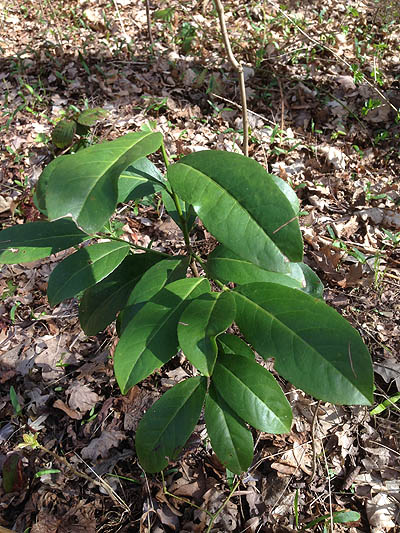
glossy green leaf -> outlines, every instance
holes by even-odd
[[[268,173],[255,161],[238,154],[214,151],[202,151],[188,155],[168,168],[167,177],[173,188],[182,199],[191,204],[209,231],[224,245],[240,257],[271,271],[288,272],[288,261],[302,261],[302,240],[296,215],[289,201]]]
[[[196,425],[203,405],[207,387],[207,379],[200,377],[192,377],[181,382],[170,389],[150,407],[138,425],[135,444],[139,461],[144,470],[151,473],[160,471],[167,466],[169,461],[177,460],[181,451]]]
[[[370,356],[357,331],[338,313],[322,301],[300,291],[270,283],[254,283],[236,288],[237,317],[236,322],[244,336],[264,358],[274,357],[276,370],[286,379],[303,390],[319,399],[338,404],[370,404],[372,400],[373,375]]]
[[[115,140],[92,146],[71,155],[65,156],[56,166],[49,178],[46,193],[46,206],[49,218],[53,220],[65,217],[70,217],[75,220],[78,226],[89,233],[100,231],[113,212],[117,204],[118,194],[118,178],[122,171],[136,160],[157,150],[161,143],[162,138],[160,133],[137,132],[128,134]]]
[[[66,155],[55,157],[50,164],[45,167],[40,176],[35,189],[34,196],[34,202],[39,211],[47,217],[46,198],[46,193],[49,181],[51,177],[63,160],[67,159],[69,157]]]
[[[295,192],[292,188],[287,182],[275,175],[271,174],[270,176],[274,182],[279,188],[289,201],[293,210],[295,215],[298,215],[300,210],[300,202]]]
[[[145,253],[138,253],[127,256],[117,268],[108,276],[100,282],[86,290],[80,302],[79,309],[79,316],[81,327],[87,335],[94,335],[101,331],[115,319],[117,313],[126,306],[129,296],[137,282],[150,267],[162,259],[161,255],[149,251]]]
[[[94,285],[102,280],[117,268],[129,252],[130,248],[128,243],[112,241],[92,245],[82,248],[59,263],[52,272],[49,279],[47,292],[50,305],[55,306],[63,300],[76,296],[80,292]]]
[[[308,294],[317,298],[323,299],[323,293],[324,287],[321,281],[315,272],[306,264],[301,262],[296,264],[301,268],[303,273],[305,281],[305,286],[302,291]]]
[[[65,219],[53,222],[41,221],[12,226],[0,232],[0,264],[15,264],[31,262],[69,248],[91,238],[89,236],[78,229],[73,221]]]
[[[139,199],[164,189],[163,177],[154,164],[145,157],[142,157],[136,161],[120,174],[118,181],[118,203],[127,202],[131,200]]]
[[[180,279],[185,278],[189,262],[189,257],[184,257],[181,259],[173,259],[171,256],[171,259],[164,259],[149,268],[138,282],[130,294],[126,303],[126,307],[122,312],[119,321],[119,335],[126,325],[141,307],[154,296],[166,285]]]
[[[224,246],[217,246],[213,252],[208,256],[207,267],[211,277],[224,282],[232,282],[241,285],[253,282],[261,282],[261,281],[278,283],[299,289],[303,289],[304,280],[304,276],[299,266],[295,263],[289,263],[287,267],[292,270],[286,274],[266,270],[251,262],[241,258]]]
[[[175,355],[178,348],[177,327],[180,316],[188,303],[202,294],[210,291],[210,286],[207,280],[203,278],[185,278],[168,284],[141,307],[122,331],[121,336],[114,355],[114,370],[121,391],[124,395],[131,387],[151,374],[155,369],[160,367]]]
[[[218,392],[238,416],[257,429],[269,433],[285,433],[290,431],[292,416],[291,408],[284,394],[271,374],[263,367],[246,357],[238,355],[219,355],[212,378]]]
[[[194,300],[186,307],[179,320],[178,329],[178,336],[179,344],[185,355],[189,360],[203,375],[208,376],[212,374],[217,356],[218,351],[216,341],[216,337],[227,329],[234,321],[236,309],[234,296],[229,292],[220,292],[222,293],[211,292],[200,296]]]
[[[252,350],[242,339],[235,335],[225,333],[217,337],[217,343],[221,352],[225,354],[235,354],[244,356],[254,360],[255,356],[254,352]]]
[[[212,383],[206,396],[205,413],[204,413],[208,435],[213,449],[222,464],[232,472],[239,475],[250,467],[253,459],[253,440],[251,432],[248,430],[245,424],[228,405],[218,393],[214,385]]]
[[[107,117],[109,111],[99,107],[95,107],[97,108],[88,109],[79,114],[77,121],[80,124],[84,126],[90,126],[94,125],[97,121]]]

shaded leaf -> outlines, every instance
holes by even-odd
[[[160,291],[166,285],[180,279],[185,278],[189,262],[189,257],[184,257],[181,259],[175,259],[171,257],[171,259],[163,259],[148,269],[143,275],[129,295],[125,308],[120,315],[119,320],[119,336],[125,326],[142,306]]]
[[[63,250],[90,239],[90,236],[78,229],[73,221],[65,219],[53,222],[41,221],[12,226],[0,232],[0,263],[7,264],[14,264],[32,262]]]
[[[251,432],[248,430],[245,424],[228,405],[218,393],[214,385],[211,383],[206,399],[204,416],[206,422],[207,432],[211,442],[212,447],[222,464],[232,472],[239,475],[250,467],[253,457],[253,440]]]
[[[77,121],[80,124],[84,126],[90,126],[94,125],[97,121],[107,117],[109,111],[99,107],[97,107],[92,109],[88,109],[79,114]]]
[[[165,286],[139,309],[130,321],[124,328],[114,354],[114,370],[120,389],[124,395],[131,387],[152,373],[155,369],[160,367],[176,354],[178,346],[177,327],[179,318],[188,302],[202,294],[211,291],[208,281],[203,278],[189,278],[178,280]]]
[[[118,181],[118,203],[127,202],[131,200],[139,199],[164,189],[163,177],[154,164],[144,157],[136,161],[120,174]]]
[[[53,144],[59,148],[64,148],[68,146],[72,143],[76,130],[76,122],[73,120],[61,120],[55,127],[52,132],[51,136]]]
[[[264,368],[254,361],[239,355],[219,355],[212,378],[214,384],[218,392],[233,410],[244,420],[257,429],[269,433],[285,433],[290,431],[292,414],[288,401],[273,376]]]
[[[322,301],[300,291],[270,283],[254,283],[236,288],[237,317],[236,322],[245,337],[264,358],[274,357],[276,370],[286,379],[306,392],[322,400],[340,404],[370,404],[372,400],[373,373],[369,354],[358,333],[344,318]]]
[[[83,290],[96,284],[110,274],[123,260],[129,252],[130,248],[128,243],[112,241],[108,242],[95,244],[82,248],[59,263],[52,272],[49,279],[47,292],[50,305],[56,305],[65,299],[73,297]]]
[[[235,335],[225,333],[217,337],[217,342],[221,352],[227,354],[235,354],[244,356],[254,360],[255,355],[251,348],[240,338]]]
[[[176,460],[187,440],[193,431],[200,415],[207,388],[207,379],[200,377],[192,377],[181,382],[170,389],[156,402],[148,410],[138,425],[135,444],[137,453],[141,466],[148,472],[158,472],[167,466],[169,461]]]
[[[287,258],[291,261],[302,261],[302,241],[298,221],[289,201],[281,191],[272,178],[257,162],[238,154],[214,151],[201,151],[187,156],[168,168],[167,177],[173,188],[183,200],[193,205],[194,209],[209,231],[224,245],[238,255],[266,269],[278,272],[288,272]]]
[[[55,158],[50,164],[45,167],[40,176],[35,189],[34,198],[34,202],[36,206],[40,212],[47,216],[46,199],[46,193],[49,181],[51,177],[55,172],[57,168],[63,160],[68,158],[67,154]]]
[[[100,282],[86,290],[80,302],[79,309],[79,316],[81,327],[87,335],[94,335],[101,331],[115,319],[117,313],[126,306],[129,296],[137,282],[148,269],[163,257],[160,255],[149,251],[145,253],[136,254],[127,256],[117,268],[108,276]]]
[[[219,293],[214,292],[204,294],[191,301],[182,314],[179,320],[178,329],[178,336],[179,344],[185,355],[194,366],[204,375],[209,376],[212,374],[217,356],[217,350],[216,337],[230,326],[234,320],[236,309],[234,297],[230,292],[223,292]]]
[[[71,155],[66,156],[57,163],[49,178],[46,193],[46,206],[49,218],[53,220],[65,217],[72,217],[79,227],[88,232],[100,231],[113,212],[117,204],[118,194],[118,178],[122,171],[136,160],[157,150],[161,143],[161,134],[157,133],[136,132],[125,135],[115,140],[92,146]]]

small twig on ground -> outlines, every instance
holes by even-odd
[[[233,67],[237,72],[239,79],[239,85],[241,100],[243,127],[243,152],[245,156],[248,156],[248,122],[247,105],[245,84],[243,66],[238,62],[233,54],[225,22],[224,9],[221,0],[215,0],[215,3],[219,18],[222,35],[228,58]]]
[[[146,0],[145,2],[146,8],[147,28],[150,45],[153,46],[154,44],[154,42],[151,27],[151,20],[150,9],[149,0]]]
[[[310,483],[313,479],[315,475],[316,471],[316,459],[317,455],[316,450],[316,439],[315,435],[316,425],[318,417],[318,413],[321,402],[322,401],[318,401],[313,416],[311,428],[312,446],[312,471],[309,478],[308,483]]]

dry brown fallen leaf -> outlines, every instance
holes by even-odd
[[[117,447],[120,441],[126,438],[126,434],[124,432],[115,430],[104,430],[98,438],[94,438],[89,444],[89,445],[83,448],[81,452],[82,458],[90,460],[96,462],[100,456],[103,459],[107,457],[111,448]]]

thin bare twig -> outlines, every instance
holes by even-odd
[[[239,80],[239,87],[241,99],[243,127],[243,152],[245,156],[248,156],[248,145],[249,141],[248,137],[248,120],[247,105],[245,83],[243,67],[237,60],[233,54],[227,30],[225,22],[224,9],[221,0],[215,0],[216,8],[218,13],[222,35],[228,58],[233,67],[237,72]]]
[[[318,411],[321,403],[319,400],[315,409],[312,421],[311,431],[312,441],[312,454],[313,452],[312,461],[312,471],[309,478],[308,483],[310,483],[313,479],[315,475],[316,471],[316,441],[315,432],[318,415]]]
[[[147,27],[149,40],[152,47],[154,44],[154,42],[151,27],[151,20],[150,9],[149,0],[147,0],[145,1],[146,9]]]

